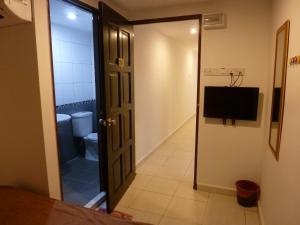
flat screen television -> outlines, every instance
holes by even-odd
[[[259,88],[251,87],[218,87],[209,86],[205,87],[204,110],[204,117],[213,118],[217,118],[239,120],[244,120],[257,121],[257,114],[259,94]]]

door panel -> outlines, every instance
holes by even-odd
[[[131,117],[132,117],[131,114],[131,110],[128,110],[130,111],[124,113],[124,138],[125,138],[124,142],[127,143],[131,140],[132,134]]]
[[[100,82],[104,82],[104,89],[105,103],[102,108],[103,121],[106,121],[106,126],[103,130],[106,134],[106,142],[103,162],[107,170],[107,208],[110,213],[117,204],[135,177],[135,146],[134,123],[134,113],[133,62],[133,27],[128,21],[103,3],[100,3],[100,9],[101,13],[100,22],[100,35],[102,51],[102,79]]]
[[[117,63],[118,55],[118,29],[117,27],[110,24],[108,24],[109,34],[109,53],[109,61],[111,64],[115,64]]]
[[[132,160],[132,153],[133,155],[131,146],[130,144],[125,152],[125,161],[124,159],[125,165],[125,178],[127,178],[131,174],[133,169]]]
[[[110,104],[111,110],[118,110],[118,109],[121,105],[121,95],[120,91],[121,87],[120,77],[119,73],[109,74],[110,78],[110,83],[109,81],[110,87]]]
[[[122,125],[121,127],[122,122],[121,115],[119,115],[114,118],[113,119],[117,122],[112,126],[111,127],[111,131],[112,141],[111,146],[112,144],[112,149],[114,152],[119,151],[122,146]]]
[[[129,66],[130,64],[130,49],[129,51],[130,47],[130,33],[128,33],[124,31],[122,31],[121,36],[121,46],[122,44],[120,51],[121,49],[121,55],[122,57],[125,61],[125,65]]]
[[[113,188],[114,192],[118,191],[122,185],[123,184],[122,175],[121,177],[122,171],[122,163],[123,165],[122,155],[120,155],[114,162],[112,165],[113,171]]]
[[[123,81],[123,104],[131,104],[131,74],[129,73],[123,73],[123,77],[122,75]]]

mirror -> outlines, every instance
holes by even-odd
[[[269,144],[273,153],[277,160],[279,159],[280,146],[281,140],[282,125],[284,109],[285,89],[286,81],[286,77],[288,58],[289,35],[290,23],[291,22],[287,21],[278,29],[276,37],[275,63],[274,72],[273,90],[272,105],[272,109],[269,136]]]

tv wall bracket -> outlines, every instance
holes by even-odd
[[[231,119],[231,125],[234,126],[236,125],[236,120],[235,119]],[[225,118],[223,118],[223,125],[227,125],[227,119]]]

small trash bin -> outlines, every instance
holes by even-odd
[[[237,194],[237,200],[239,204],[245,207],[252,207],[256,206],[260,196],[260,186],[255,183],[251,181],[245,180],[240,180],[236,182]]]

